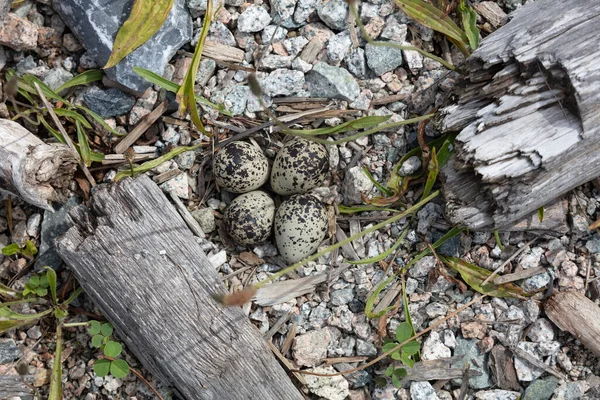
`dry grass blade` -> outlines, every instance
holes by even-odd
[[[123,23],[116,36],[113,46],[112,52],[109,59],[104,67],[105,69],[113,67],[134,50],[143,44],[157,32],[166,20],[175,0],[135,0],[128,19]]]

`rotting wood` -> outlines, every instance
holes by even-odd
[[[272,355],[260,334],[238,307],[223,308],[211,295],[223,291],[219,277],[180,216],[159,188],[145,175],[135,179],[127,178],[115,184],[99,186],[88,206],[77,206],[70,214],[73,224],[66,234],[56,240],[56,248],[85,291],[113,324],[120,338],[148,370],[167,385],[172,385],[179,396],[187,400],[203,399],[302,399],[301,395]]]
[[[443,190],[448,202],[446,211],[452,222],[476,230],[507,229],[514,223],[572,189],[600,175],[600,66],[598,62],[600,34],[600,3],[587,0],[573,0],[567,8],[559,1],[542,0],[530,3],[520,9],[509,23],[487,37],[467,61],[464,74],[457,83],[455,91],[456,103],[442,110],[439,122],[444,133],[458,132],[453,159],[442,169]]]
[[[597,356],[600,356],[600,307],[592,301],[582,294],[576,292],[569,291],[565,292],[558,292],[549,297],[544,306],[545,311],[549,319],[562,330],[570,333],[576,338],[589,350]]]
[[[464,356],[457,356],[437,359],[433,360],[426,360],[415,363],[412,368],[406,368],[407,374],[403,379],[403,381],[417,381],[440,380],[460,378],[464,377],[465,373],[464,368],[452,368],[452,365],[456,365]],[[481,372],[473,370],[468,372],[468,376],[472,377],[481,375]]]
[[[69,192],[68,188],[77,167],[78,155],[67,146],[63,144],[46,144],[41,140],[17,123],[6,119],[0,119],[0,190],[22,198],[27,202],[45,210],[55,211],[51,202],[65,203]]]
[[[16,397],[31,397],[33,394],[33,383],[35,380],[35,375],[2,375],[0,378],[0,399],[8,399]]]

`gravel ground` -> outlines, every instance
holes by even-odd
[[[208,127],[222,139],[251,127],[254,120],[267,120],[261,105],[248,88],[248,70],[254,70],[266,96],[264,100],[280,117],[324,107],[341,112],[307,120],[305,127],[332,127],[361,116],[391,115],[390,123],[409,118],[418,110],[426,111],[452,87],[454,77],[440,64],[412,51],[372,46],[348,29],[348,5],[342,0],[280,0],[248,2],[224,0],[213,23],[207,40],[217,43],[219,54],[202,60],[196,82],[201,96],[221,104],[236,117],[226,122],[213,109],[204,109]],[[421,360],[459,357],[448,364],[459,369],[468,364],[477,375],[468,379],[469,399],[600,399],[600,362],[571,335],[561,331],[545,317],[542,304],[545,288],[581,291],[597,303],[600,292],[600,236],[588,232],[587,225],[599,218],[600,187],[589,183],[564,196],[556,230],[542,235],[526,232],[501,233],[502,251],[492,233],[465,231],[440,247],[439,254],[458,257],[492,271],[504,264],[504,273],[544,266],[544,272],[515,283],[528,292],[541,291],[529,300],[486,297],[421,337]],[[304,295],[269,305],[250,304],[243,307],[250,319],[298,367],[318,372],[345,371],[381,354],[382,333],[394,338],[396,328],[406,317],[402,309],[382,322],[365,318],[365,302],[378,283],[452,228],[443,216],[443,199],[437,198],[419,211],[415,220],[401,219],[297,270],[296,277],[315,276],[336,268],[342,272]],[[208,237],[199,242],[224,277],[228,290],[237,290],[271,276],[285,265],[273,243],[237,247],[223,232],[223,213],[235,195],[215,187],[209,160],[190,150],[150,171],[163,190],[181,198]],[[37,76],[54,89],[78,73],[97,67],[101,46],[78,38],[94,36],[81,18],[67,19],[58,2],[25,0],[11,10],[0,33],[0,67]],[[329,205],[358,205],[380,193],[361,168],[366,167],[377,182],[387,182],[394,164],[409,150],[418,146],[414,124],[328,147],[330,174],[312,193]],[[303,390],[313,399],[458,399],[462,379],[405,380],[403,388],[396,388],[384,374],[389,358],[365,370],[336,379],[308,376]],[[65,399],[154,399],[148,387],[132,374],[123,379],[97,377],[92,369],[97,353],[85,328],[67,328],[62,358]],[[170,101],[168,114],[174,113],[173,96],[120,70],[112,77],[137,92],[138,96],[99,83],[76,89],[70,97],[100,114],[115,129],[128,131],[164,100]],[[410,313],[417,333],[480,295],[467,288],[466,292],[437,272],[435,256],[425,256],[409,269],[405,283]],[[55,345],[54,325],[46,321],[10,331],[0,337],[0,375],[34,374],[38,398],[47,398]],[[375,39],[418,46],[458,65],[463,56],[436,33],[411,21],[391,0],[362,2],[359,13],[368,33]],[[190,0],[175,2],[181,9],[170,30],[154,45],[172,52],[163,62],[143,54],[128,62],[160,69],[165,78],[181,83],[189,62],[202,25],[206,2]],[[64,215],[44,212],[12,198],[12,233],[8,228],[6,201],[0,208],[0,247],[30,239],[43,250],[49,247],[43,232],[64,219]],[[158,156],[174,146],[193,144],[206,139],[176,114],[158,120],[137,143],[136,152]],[[521,0],[479,3],[477,10],[484,35],[506,23],[507,15],[521,6]],[[389,213],[378,211],[338,216],[338,235],[349,236],[384,220]],[[284,143],[284,137],[270,128],[251,136],[271,162]],[[345,260],[370,258],[388,250],[406,227],[409,234],[394,256],[372,265],[349,265]],[[0,282],[5,283],[27,266],[26,258],[0,256]],[[73,322],[103,318],[84,294],[74,302]],[[518,357],[501,357],[506,348],[517,347],[559,372],[560,379]],[[52,254],[51,248],[35,266],[50,265],[59,271],[59,282],[67,282],[70,274]],[[124,349],[125,359],[164,395],[168,392]],[[95,179],[110,183],[117,171],[110,167],[93,169]],[[399,174],[410,175],[422,166],[415,156],[404,163]],[[416,203],[422,190],[417,184],[408,190],[403,202]],[[111,149],[115,139],[97,136],[97,148]],[[14,283],[21,290],[31,275],[30,271]],[[501,377],[512,371],[517,378],[509,382]],[[0,116],[7,117],[7,108],[1,103]],[[27,313],[30,309],[26,304],[18,311]],[[327,237],[320,249],[333,242]],[[73,193],[82,193],[74,182]]]

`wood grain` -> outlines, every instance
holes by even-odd
[[[114,325],[119,336],[147,369],[168,385],[172,385],[178,394],[185,399],[274,399],[302,399],[301,395],[272,355],[264,341],[239,308],[224,308],[210,296],[223,290],[219,277],[180,216],[161,191],[146,175],[135,179],[127,178],[117,184],[99,186],[89,205],[76,207],[70,214],[73,224],[67,233],[55,241],[58,252],[75,275],[85,291]]]

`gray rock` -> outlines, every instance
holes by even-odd
[[[420,158],[416,156],[412,156],[404,162],[398,172],[399,176],[406,176],[414,174],[421,166],[422,163]]]
[[[309,41],[305,37],[301,36],[296,37],[290,38],[283,40],[283,46],[290,56],[295,56],[299,54]]]
[[[2,338],[0,341],[0,364],[3,364],[11,362],[19,358],[21,354],[13,339]]]
[[[39,339],[42,335],[39,325],[35,325],[33,326],[27,330],[27,336],[32,339]]]
[[[422,208],[417,212],[418,219],[417,232],[423,235],[427,234],[431,226],[442,214],[442,210],[440,206],[434,203],[428,203]]]
[[[525,382],[532,381],[540,377],[544,372],[544,370],[536,367],[523,359],[515,355],[514,358],[514,365],[519,381]],[[525,342],[519,342],[517,346],[520,349],[530,354],[539,360],[542,360],[543,355],[539,346],[537,343]]]
[[[345,69],[331,66],[323,62],[318,62],[306,77],[306,81],[308,90],[313,97],[320,97],[335,98],[352,102],[360,95],[360,88],[358,84],[349,72]]]
[[[555,391],[554,395],[553,400],[577,400],[581,399],[586,390],[590,387],[589,386],[586,381],[582,381],[578,382],[566,382],[559,386]]]
[[[187,151],[180,154],[175,157],[175,160],[180,169],[185,170],[189,170],[194,164],[196,157],[196,153],[193,151]]]
[[[259,80],[261,84],[263,91],[267,96],[272,97],[279,95],[289,96],[301,91],[305,82],[304,74],[299,71],[292,71],[285,69],[278,69],[268,74],[270,75]]]
[[[538,290],[548,286],[548,285],[552,280],[551,276],[548,272],[544,272],[531,277],[523,281],[520,285],[526,292],[534,292]]]
[[[216,61],[208,58],[201,58],[200,65],[196,77],[196,83],[201,86],[205,86],[210,78],[214,75],[216,68]]]
[[[88,54],[101,66],[105,65],[109,58],[115,35],[129,15],[134,0],[53,0],[53,7],[86,49]],[[187,9],[185,0],[176,0],[167,19],[156,34],[149,40],[128,55],[116,66],[105,71],[109,78],[137,92],[144,92],[151,84],[132,71],[133,66],[141,67],[162,75],[165,66],[180,47],[192,39],[192,21]]]
[[[189,185],[187,175],[187,173],[183,172],[161,184],[159,187],[166,193],[172,193],[176,196],[183,199],[188,199],[189,195]]]
[[[353,300],[354,296],[354,292],[352,288],[342,289],[336,290],[331,292],[330,296],[332,304],[336,306],[346,304]]]
[[[435,256],[425,256],[416,262],[408,271],[408,275],[413,278],[422,278],[427,276],[431,270],[435,268],[436,264]]]
[[[37,270],[41,270],[45,266],[49,266],[56,270],[64,263],[54,247],[54,240],[58,237],[63,235],[69,229],[71,225],[68,213],[75,207],[81,203],[79,199],[75,197],[70,197],[67,202],[54,212],[45,211],[43,217],[41,228],[41,242],[39,248],[38,257],[35,265]]]
[[[423,56],[418,52],[414,50],[402,50],[404,59],[407,65],[411,71],[415,73],[423,67]],[[410,43],[404,43],[405,45],[410,46]]]
[[[287,35],[288,31],[287,29],[280,27],[276,25],[269,25],[262,31],[261,36],[262,44],[273,43],[279,42],[285,39]]]
[[[438,317],[440,316],[444,316],[447,314],[448,310],[448,306],[445,304],[437,302],[432,302],[426,306],[425,311],[428,316],[433,319]]]
[[[213,232],[216,228],[215,221],[215,217],[212,208],[201,208],[191,212],[192,217],[197,221],[201,228],[203,232],[208,233]]]
[[[600,253],[600,237],[598,234],[594,234],[592,238],[593,239],[591,239],[587,241],[585,246],[591,254]]]
[[[289,20],[293,16],[296,6],[296,0],[273,0],[270,2],[272,9],[272,16],[274,21],[277,22]]]
[[[297,364],[303,366],[313,367],[321,363],[327,356],[327,348],[331,339],[331,331],[327,328],[310,331],[305,334],[297,336],[294,340],[293,349],[293,357]]]
[[[357,339],[356,342],[356,354],[359,356],[367,356],[371,357],[377,355],[377,347],[372,343],[361,339]]]
[[[435,390],[429,382],[425,381],[417,382],[419,381],[415,381],[410,383],[410,394],[412,400],[439,400]]]
[[[250,94],[250,89],[246,86],[237,85],[232,87],[228,94],[225,97],[224,105],[228,109],[235,115],[241,114],[245,111],[247,104],[248,98]]]
[[[344,59],[348,53],[352,45],[351,39],[348,31],[343,31],[330,38],[327,45],[327,55],[332,64],[337,65]]]
[[[348,55],[346,56],[345,61],[348,70],[359,79],[365,79],[367,75],[367,70],[365,56],[365,50],[359,47],[350,51]]]
[[[262,7],[255,5],[251,5],[238,17],[238,30],[242,32],[259,32],[269,25],[272,19],[266,10]]]
[[[490,387],[492,384],[488,362],[488,354],[481,354],[477,346],[478,340],[473,339],[469,340],[463,338],[459,336],[457,339],[457,343],[454,352],[454,356],[465,355],[462,359],[453,366],[457,368],[464,368],[465,363],[469,362],[471,370],[478,371],[482,374],[479,376],[473,376],[469,378],[469,387],[473,389],[484,389]]]
[[[83,94],[83,99],[89,108],[104,118],[108,118],[125,114],[131,110],[135,103],[135,97],[125,93],[120,90],[115,88],[101,89],[97,87],[91,87]]]
[[[1,25],[10,9],[12,1],[8,0],[0,0],[0,25]]]
[[[554,332],[552,324],[548,320],[544,318],[540,318],[535,321],[529,328],[527,332],[527,336],[534,342],[546,342],[554,340]]]
[[[314,328],[320,328],[326,325],[328,319],[331,315],[331,311],[324,305],[320,305],[316,307],[311,310],[310,315],[308,319],[310,326]]]
[[[402,43],[406,41],[406,39],[408,28],[407,24],[400,24],[394,16],[390,16],[386,19],[386,23],[381,34],[381,37],[398,43]]]
[[[73,78],[73,74],[67,71],[62,68],[54,68],[49,71],[43,79],[43,82],[53,90],[55,90],[72,78]]]
[[[424,342],[422,349],[422,360],[435,360],[440,358],[449,357],[452,355],[450,349],[441,341],[439,333],[436,331],[432,331]]]
[[[379,46],[368,44],[365,47],[365,53],[368,67],[378,76],[393,70],[402,64],[402,50],[393,47],[385,46]],[[390,43],[401,44],[396,42],[388,42]]]
[[[461,234],[454,237],[445,241],[440,247],[435,250],[440,254],[448,256],[458,257],[460,249],[461,243]],[[441,238],[444,234],[438,231],[434,231],[432,234],[432,242],[436,243],[435,242]]]
[[[343,305],[336,308],[333,314],[329,317],[327,321],[330,326],[337,327],[347,332],[352,332],[353,330],[352,321],[355,315],[348,309],[347,305]]]
[[[494,390],[480,391],[475,394],[475,399],[480,400],[517,400],[521,394],[518,392],[496,389]]]
[[[299,57],[298,57],[293,60],[292,65],[292,69],[305,73],[309,72],[312,68],[312,64],[306,62]]]
[[[256,63],[257,68],[264,70],[273,70],[278,69],[289,68],[292,66],[293,56],[285,56],[274,54],[270,54],[260,58]]]
[[[26,242],[29,238],[28,234],[27,233],[27,225],[25,221],[19,221],[13,228],[13,232],[11,238],[13,243],[15,243],[22,247],[26,244]]]
[[[349,374],[344,376],[350,383],[350,387],[354,389],[366,386],[371,380],[371,374],[365,370],[361,370],[354,373]],[[345,363],[339,363],[334,365],[334,367],[337,371],[342,372],[355,368],[351,364]]]
[[[317,4],[320,0],[298,0],[293,16],[293,20],[298,24],[302,24],[306,23],[308,17],[315,11]]]
[[[359,204],[363,204],[362,195],[367,195],[372,190],[374,185],[364,172],[361,167],[355,166],[346,171],[345,177],[342,186],[342,193],[344,204],[348,205]]]
[[[208,39],[210,39],[219,43],[229,46],[236,46],[236,42],[235,38],[233,34],[226,25],[221,22],[215,21],[211,23],[209,31]]]
[[[317,12],[320,19],[328,26],[332,29],[339,30],[343,30],[347,28],[348,4],[343,0],[333,0],[321,3],[317,8]]]
[[[535,380],[526,388],[522,398],[522,400],[549,400],[552,396],[559,382],[557,378],[553,376],[547,376],[547,377]]]
[[[349,394],[349,382],[342,376],[327,377],[323,376],[305,375],[305,377],[309,391],[313,393],[321,398],[329,400],[345,400]],[[323,374],[332,374],[336,372],[330,365],[326,367],[322,367],[310,369],[308,370],[310,371]]]

